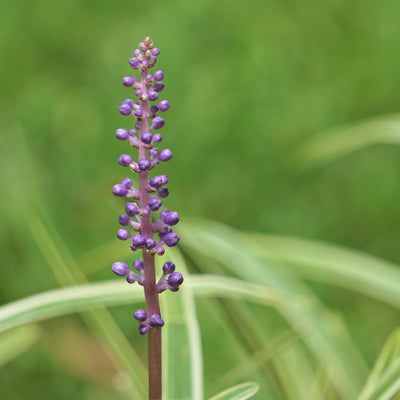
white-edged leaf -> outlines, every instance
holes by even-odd
[[[259,384],[255,382],[247,382],[235,386],[228,389],[216,395],[208,400],[245,400],[250,398],[259,391]]]
[[[380,116],[356,122],[324,131],[314,136],[301,148],[296,153],[296,158],[306,167],[321,165],[358,150],[376,144],[400,144],[400,115],[398,114]]]

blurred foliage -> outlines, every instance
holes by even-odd
[[[243,231],[267,232],[329,242],[366,252],[399,264],[400,212],[400,152],[397,132],[384,132],[400,109],[400,30],[399,23],[400,3],[396,0],[327,0],[318,2],[277,0],[229,1],[155,1],[151,3],[98,1],[2,0],[0,18],[0,107],[2,208],[0,230],[3,269],[1,283],[0,304],[60,286],[52,271],[45,247],[40,249],[37,234],[30,226],[31,216],[42,215],[53,239],[67,248],[86,280],[95,281],[111,278],[109,269],[103,262],[107,252],[115,258],[130,257],[129,250],[121,242],[108,245],[117,229],[116,218],[123,202],[111,196],[111,185],[125,176],[115,159],[127,148],[113,137],[116,128],[130,126],[117,110],[121,100],[131,96],[120,80],[132,72],[127,62],[140,39],[149,34],[161,50],[158,66],[166,72],[164,95],[173,105],[166,115],[163,144],[174,152],[174,159],[161,167],[170,177],[171,196],[166,201],[167,208],[179,210],[183,220],[191,215],[217,220]],[[231,311],[234,303],[203,298],[197,305],[203,341],[206,395],[211,396],[238,382],[230,377],[261,383],[260,400],[270,393],[280,400],[292,397],[280,384],[288,376],[301,394],[307,389],[294,383],[294,372],[286,369],[312,359],[302,371],[313,378],[317,363],[309,351],[294,345],[298,340],[275,310],[250,306],[271,344],[256,359],[246,360],[254,351]],[[24,340],[26,352],[2,367],[0,378],[0,398],[24,399],[69,399],[75,397],[100,400],[114,398],[115,387],[125,394],[128,380],[118,372],[101,386],[91,378],[84,364],[79,375],[76,362],[66,360],[41,329],[39,337]],[[367,365],[371,368],[388,335],[400,324],[399,308],[355,292],[352,287],[317,278],[316,265],[302,277],[322,304],[340,316]],[[90,334],[79,317],[65,317],[46,322],[47,332],[58,333],[57,324],[68,327],[72,340],[90,344]],[[121,306],[110,311],[138,354],[142,356],[145,340],[132,333],[131,306]],[[222,272],[219,261],[209,260],[203,270],[190,251],[186,254],[191,272]],[[248,376],[229,370],[245,361],[253,366]],[[290,349],[283,359],[274,357],[274,342]],[[331,376],[325,371],[318,371],[318,385],[329,387]],[[241,350],[231,355],[228,348],[237,343]],[[113,371],[113,366],[99,362],[105,372]],[[216,353],[226,345],[226,359]],[[318,162],[328,153],[329,163]],[[312,169],[303,167],[316,161]]]

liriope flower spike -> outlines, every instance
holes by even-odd
[[[160,50],[154,47],[153,41],[147,36],[134,52],[128,64],[135,70],[140,71],[140,77],[127,76],[122,79],[122,86],[133,89],[132,97],[122,101],[118,111],[123,115],[133,119],[131,123],[135,128],[118,128],[115,134],[117,139],[138,150],[137,157],[123,153],[118,159],[119,164],[137,175],[138,186],[136,188],[128,177],[113,186],[112,193],[118,197],[124,197],[129,200],[125,207],[125,214],[119,215],[119,223],[122,227],[118,229],[117,236],[120,240],[128,241],[132,251],[141,251],[141,257],[132,262],[132,271],[126,263],[117,261],[113,264],[112,271],[117,275],[125,278],[129,284],[137,283],[144,287],[146,310],[140,309],[134,312],[133,317],[139,322],[139,333],[143,335],[148,334],[149,380],[149,399],[161,399],[161,328],[164,324],[160,309],[158,295],[165,290],[178,291],[183,281],[182,273],[175,272],[175,265],[170,260],[164,263],[161,277],[156,284],[155,257],[165,254],[165,247],[175,247],[181,238],[171,228],[181,220],[176,211],[160,210],[164,199],[170,194],[166,185],[169,178],[165,175],[150,175],[150,171],[173,157],[172,151],[167,148],[160,149],[156,147],[164,139],[158,131],[165,126],[165,120],[158,113],[164,114],[170,107],[168,100],[160,99],[161,93],[165,86],[163,82],[164,72],[158,69],[151,75],[150,70],[156,65]],[[159,212],[159,217],[155,217],[155,213]]]

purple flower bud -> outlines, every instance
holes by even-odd
[[[150,112],[153,114],[154,114],[159,110],[157,106],[156,105],[152,105],[150,108]]]
[[[173,211],[164,216],[164,221],[167,225],[172,226],[176,225],[180,220],[180,218],[177,212]]]
[[[154,239],[150,238],[148,238],[147,240],[146,238],[146,243],[145,245],[146,249],[151,250],[149,249],[153,249],[156,245],[156,241]]]
[[[149,183],[151,187],[157,188],[161,187],[163,185],[162,181],[163,182],[162,178],[160,176],[156,176],[151,179],[150,179]]]
[[[147,325],[140,325],[138,329],[140,334],[143,335],[147,334],[149,330],[149,326]]]
[[[132,284],[138,281],[139,276],[138,275],[134,273],[131,273],[126,277],[126,281],[130,284]]]
[[[145,159],[142,159],[138,161],[139,170],[141,171],[145,171],[150,168],[151,163],[150,161]]]
[[[157,133],[153,135],[153,142],[157,143],[162,141],[162,135],[158,133]]]
[[[120,140],[123,141],[128,139],[129,138],[129,134],[127,130],[123,129],[117,129],[116,133],[116,137]]]
[[[135,247],[140,248],[144,246],[146,242],[146,238],[140,234],[137,234],[132,237],[132,243]]]
[[[152,140],[152,134],[148,132],[149,133],[143,133],[145,134],[141,135],[141,141],[146,144],[150,144]]]
[[[123,185],[121,184],[117,184],[113,186],[112,192],[115,196],[120,197],[125,197],[128,193],[128,189]]]
[[[119,217],[119,221],[120,225],[125,226],[129,225],[130,219],[128,215],[120,215]]]
[[[134,104],[134,103],[132,99],[127,99],[123,101],[122,104],[122,105],[126,104],[127,105],[131,108],[133,108]]]
[[[160,92],[164,89],[165,85],[163,82],[155,82],[153,85],[153,90],[157,92]]]
[[[152,127],[155,129],[159,129],[163,127],[165,123],[165,121],[160,117],[155,117],[152,122]]]
[[[127,116],[131,114],[132,112],[132,108],[127,104],[122,104],[119,108],[120,113],[125,116]]]
[[[128,131],[130,137],[135,137],[137,136],[137,132],[133,129],[130,129],[129,132]]]
[[[133,53],[134,56],[137,57],[142,54],[140,50],[138,49],[136,49]]]
[[[174,272],[175,270],[175,264],[173,262],[169,261],[165,263],[164,263],[163,267],[162,267],[164,275],[168,275]]]
[[[176,233],[172,232],[168,233],[163,237],[163,239],[164,243],[169,247],[174,247],[179,242],[180,238]]]
[[[138,259],[134,260],[132,265],[134,269],[138,270],[139,271],[143,271],[144,269],[144,261],[141,259]]]
[[[163,240],[163,239],[167,233],[168,233],[172,232],[172,228],[166,225],[163,225],[167,228],[165,230],[165,228],[159,231],[159,233],[158,233],[161,240]]]
[[[126,240],[131,237],[131,236],[128,230],[126,229],[119,229],[117,235],[117,237],[121,240]]]
[[[170,211],[168,209],[164,209],[160,214],[160,218],[163,220],[165,217]]]
[[[140,210],[141,216],[145,216],[144,217],[149,215],[149,213],[150,213],[148,208],[143,208],[141,209]]]
[[[150,326],[155,327],[162,327],[164,324],[164,322],[162,318],[157,314],[151,314],[149,322]]]
[[[151,211],[157,211],[162,205],[162,201],[156,198],[153,197],[149,199],[148,204],[149,207]]]
[[[168,101],[167,100],[163,100],[159,102],[158,105],[159,110],[165,112],[163,111],[167,111],[170,107],[170,105]]]
[[[137,204],[135,203],[127,203],[125,208],[126,212],[129,216],[134,216],[138,214],[139,210],[139,208]]]
[[[133,113],[136,118],[139,118],[143,116],[143,113],[141,109],[136,109]]]
[[[172,286],[177,286],[181,285],[183,281],[183,277],[181,273],[179,272],[174,272],[172,273],[171,273],[168,279],[168,284]]]
[[[128,87],[132,87],[135,82],[134,78],[132,77],[124,77],[122,81],[123,86]]]
[[[160,81],[164,78],[164,74],[163,72],[159,70],[160,71],[157,71],[153,74],[154,80],[159,81]]]
[[[139,248],[135,247],[131,242],[130,247],[132,251],[137,251],[138,249]]]
[[[156,101],[154,100],[158,99],[159,96],[157,92],[155,91],[149,91],[148,93],[148,97],[150,101]]]
[[[161,161],[167,161],[171,159],[173,155],[171,150],[169,149],[164,149],[160,151],[158,158]]]
[[[126,263],[120,262],[115,262],[112,266],[112,270],[115,274],[120,276],[124,276],[128,275],[130,271],[128,266]]]
[[[137,97],[141,97],[143,93],[141,89],[137,89],[135,93],[135,94]]]
[[[168,176],[166,175],[161,175],[159,176],[160,178],[163,186],[164,185],[168,183]]]
[[[152,51],[152,55],[154,56],[158,56],[160,54],[160,50],[157,48],[153,48]]]
[[[132,68],[134,69],[138,69],[139,65],[139,60],[136,58],[131,58],[130,60],[129,58],[129,63]]]
[[[131,156],[129,155],[123,154],[119,157],[118,162],[119,164],[123,166],[129,166],[133,161]]]
[[[156,250],[157,254],[161,256],[165,253],[165,249],[162,247],[157,247]]]
[[[133,317],[140,322],[144,322],[147,318],[147,313],[146,311],[142,309],[139,309],[133,313]]]
[[[169,191],[167,187],[164,187],[160,189],[157,194],[159,198],[164,198],[168,197],[169,193]]]
[[[127,188],[128,189],[130,189],[132,186],[132,181],[128,178],[124,178],[121,182],[121,184]]]
[[[159,152],[159,150],[155,148],[151,148],[149,152],[150,158],[152,158],[152,159],[158,156]],[[154,140],[154,138],[155,134],[153,137],[153,142]]]

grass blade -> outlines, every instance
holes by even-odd
[[[254,382],[246,382],[248,383],[243,383],[230,388],[216,395],[208,400],[245,400],[251,397],[259,391],[259,385]]]

